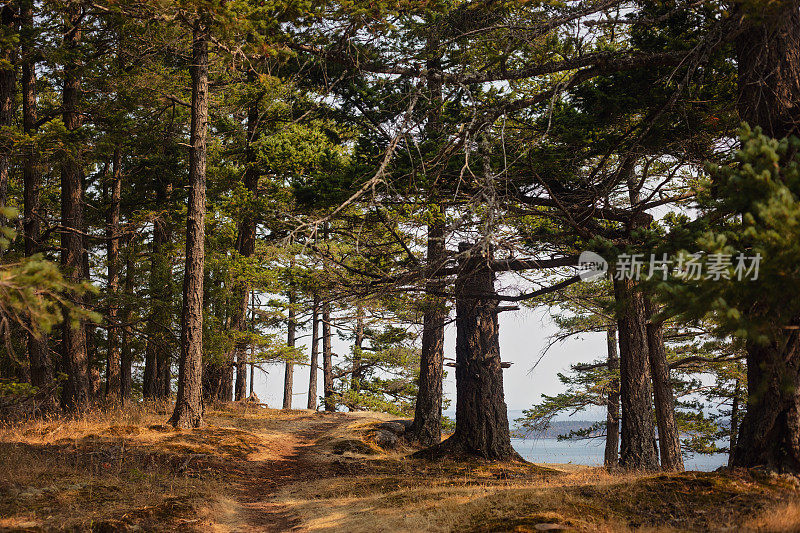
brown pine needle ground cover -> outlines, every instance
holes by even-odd
[[[481,463],[429,462],[408,458],[411,448],[384,450],[375,444],[376,425],[392,418],[374,413],[324,414],[305,411],[280,411],[247,406],[228,406],[209,410],[206,428],[177,432],[164,424],[170,406],[147,405],[109,413],[91,413],[77,420],[32,421],[0,429],[0,528],[12,530],[185,531],[542,531],[546,530],[597,531],[800,531],[800,491],[794,479],[749,472],[613,475],[600,468],[565,468],[526,464],[494,465]]]

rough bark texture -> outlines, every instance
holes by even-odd
[[[759,467],[795,473],[800,472],[800,331],[789,330],[778,340],[766,345],[751,343],[747,344],[748,406],[741,424],[738,437],[731,462],[732,466],[749,467]]]
[[[747,122],[753,127],[760,126],[767,135],[778,138],[800,133],[800,0],[783,0],[778,2],[748,3],[748,9],[739,7],[745,29],[735,40],[735,49],[737,58],[739,91],[738,110],[741,119]]]
[[[109,303],[107,313],[107,328],[108,342],[106,368],[106,398],[113,401],[119,401],[122,393],[121,378],[121,358],[119,338],[118,315],[119,308],[117,298],[119,287],[119,231],[122,170],[121,165],[121,153],[120,148],[116,147],[114,152],[112,170],[112,178],[110,186],[110,203],[107,215],[106,237],[107,245],[107,296]]]
[[[29,0],[22,3],[22,7],[20,12],[22,33],[21,45],[22,57],[22,89],[23,127],[26,134],[31,135],[36,131],[37,114],[36,77],[33,42],[33,1]],[[40,196],[41,177],[38,166],[38,155],[35,147],[31,147],[25,156],[23,164],[24,210],[24,244],[26,257],[40,252],[41,227]],[[44,334],[28,333],[27,346],[31,381],[32,385],[41,388],[52,384],[54,377],[54,371],[47,344],[47,338]]]
[[[441,441],[442,411],[442,396],[444,367],[444,326],[448,315],[446,298],[432,295],[442,291],[444,287],[441,281],[434,278],[437,269],[441,268],[446,257],[444,219],[428,225],[427,254],[427,265],[430,281],[426,284],[431,293],[427,298],[423,319],[422,348],[420,358],[420,366],[419,387],[415,405],[414,419],[410,431],[411,438],[423,446],[433,446]]]
[[[604,464],[606,467],[613,468],[619,466],[619,436],[620,414],[620,398],[619,391],[620,385],[618,377],[612,377],[609,383],[609,388],[607,402],[606,443],[605,442]],[[617,333],[616,328],[610,327],[607,330],[607,362],[609,373],[613,375],[619,372],[620,365],[617,344]]]
[[[16,66],[15,45],[4,46],[0,53],[0,127],[12,127],[15,111],[16,83]],[[4,33],[10,36],[17,32],[18,17],[16,12],[17,2],[7,2],[0,10],[0,23],[4,28]],[[3,150],[0,154],[0,206],[6,205],[9,177],[9,157]]]
[[[655,412],[658,431],[658,440],[661,463],[661,469],[665,471],[683,471],[684,467],[679,432],[675,416],[675,405],[663,335],[663,323],[649,320],[646,326],[647,334],[648,350],[655,405]],[[649,298],[645,300],[647,316],[651,319],[657,311]]]
[[[644,298],[632,280],[615,280],[614,287],[616,300],[620,355],[620,385],[622,416],[620,459],[620,466],[627,469],[650,471],[658,469],[658,458],[656,450],[651,394],[649,361]]]
[[[81,172],[81,144],[75,139],[61,164],[61,261],[68,280],[76,283],[81,281],[83,269],[84,234],[84,193]],[[62,402],[65,409],[73,411],[87,409],[90,399],[90,386],[88,374],[88,360],[85,324],[81,321],[73,327],[70,311],[66,310],[62,338],[63,363],[67,374],[67,380],[64,386]],[[69,134],[80,127],[79,101],[80,95],[80,66],[77,59],[77,48],[81,35],[82,7],[72,4],[67,10],[66,23],[63,46],[66,55],[62,97],[64,126]],[[81,298],[76,298],[75,303],[80,306],[83,302]]]
[[[307,409],[317,410],[317,391],[318,369],[319,324],[319,297],[315,294],[313,299],[312,320],[312,334],[310,360],[310,370]]]
[[[495,461],[522,460],[511,444],[506,404],[504,398],[503,379],[499,348],[498,303],[493,299],[495,275],[488,267],[492,255],[462,242],[458,250],[467,256],[461,263],[455,286],[457,335],[456,342],[456,428],[454,434],[446,440],[420,453],[421,456],[433,457],[443,455],[479,457]]]
[[[293,290],[289,295],[289,306],[287,328],[287,346],[291,348],[295,348],[296,326],[296,313],[295,309],[296,299],[296,295]],[[283,397],[283,409],[292,409],[293,382],[293,376],[294,366],[292,361],[285,362],[285,373]]]
[[[203,292],[204,270],[204,226],[206,195],[206,162],[208,107],[208,28],[202,17],[195,22],[193,30],[192,63],[191,71],[192,91],[189,185],[190,189],[187,221],[185,274],[184,278],[181,338],[181,354],[177,395],[175,409],[170,421],[177,429],[202,426],[204,406],[202,394],[203,350]]]
[[[323,396],[325,411],[332,412],[336,410],[336,404],[334,396],[332,360],[330,302],[323,300],[322,309],[322,328],[323,332],[322,336],[323,346]]]

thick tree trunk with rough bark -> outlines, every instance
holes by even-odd
[[[796,0],[784,0],[770,3],[750,3],[738,9],[745,30],[735,41],[738,69],[739,98],[738,107],[740,118],[754,127],[760,126],[765,134],[778,138],[800,134],[800,2]],[[782,331],[768,344],[747,343],[747,376],[748,404],[730,462],[733,466],[750,467],[760,466],[794,472],[800,471],[800,362],[800,342],[796,331]]]
[[[81,143],[74,139],[61,164],[61,261],[69,281],[76,283],[82,281],[84,244],[84,194],[81,164]],[[81,321],[73,327],[70,311],[65,310],[62,338],[63,364],[68,377],[63,390],[63,406],[68,410],[83,410],[88,407],[90,399],[89,367],[85,324]],[[79,101],[80,97],[80,66],[78,62],[78,45],[81,35],[82,7],[73,4],[67,11],[63,47],[66,55],[62,97],[64,126],[69,134],[80,127]],[[83,304],[82,298],[76,298],[75,304]]]
[[[616,300],[620,356],[620,392],[622,412],[622,421],[620,459],[620,466],[627,469],[649,471],[657,470],[659,465],[655,442],[648,348],[644,297],[633,280],[613,280]]]
[[[107,215],[106,235],[107,249],[107,296],[109,303],[107,313],[107,330],[108,340],[106,368],[106,398],[115,402],[119,401],[122,393],[121,376],[121,359],[118,320],[119,309],[117,300],[120,279],[119,274],[119,235],[122,168],[121,151],[118,145],[114,151],[112,169],[112,178],[111,182],[109,195],[110,203]]]
[[[307,409],[317,410],[317,391],[318,369],[319,324],[319,297],[315,293],[313,298],[312,319],[312,337],[311,342],[310,365],[309,385],[308,394]]]
[[[800,134],[800,0],[782,0],[776,2],[748,3],[746,8],[738,7],[745,29],[734,42],[738,66],[738,109],[740,118],[752,127],[760,126],[765,134],[777,138]]]
[[[613,468],[619,466],[619,436],[620,414],[620,396],[619,392],[620,386],[619,379],[614,374],[618,374],[620,365],[617,344],[617,333],[616,328],[610,326],[607,330],[607,363],[609,373],[613,376],[609,383],[609,388],[607,398],[607,406],[606,439],[604,457],[604,465],[609,468]]]
[[[34,22],[33,17],[33,0],[24,1],[20,12],[23,35],[21,41],[22,63],[22,87],[23,129],[26,134],[31,135],[36,131],[37,116],[36,77],[33,41]],[[38,155],[35,147],[31,147],[24,157],[23,169],[24,221],[24,244],[26,256],[32,256],[40,251],[41,226],[40,194],[41,177],[38,165]],[[28,332],[27,347],[31,380],[32,385],[41,388],[50,386],[54,379],[54,370],[47,344],[47,337],[42,333]]]
[[[444,326],[448,315],[446,298],[434,295],[444,289],[443,283],[434,277],[437,270],[442,267],[446,258],[445,237],[445,224],[442,213],[442,218],[428,225],[427,264],[429,279],[427,287],[430,292],[426,297],[426,305],[423,317],[422,347],[420,359],[420,371],[418,392],[415,404],[415,414],[409,436],[423,446],[433,446],[441,441],[443,380],[444,372]]]
[[[295,348],[296,332],[296,312],[295,308],[296,302],[296,293],[292,290],[289,295],[289,306],[287,328],[287,346],[291,348]],[[283,397],[283,409],[292,409],[293,384],[293,378],[294,366],[292,361],[285,362],[285,373]]]
[[[186,248],[186,259],[184,279],[181,337],[181,354],[178,386],[175,409],[170,421],[175,428],[190,428],[202,425],[204,408],[202,391],[203,355],[203,333],[204,227],[206,195],[206,162],[208,107],[208,48],[209,36],[207,23],[202,16],[194,24],[193,33],[191,74],[192,86],[189,188],[189,201],[187,219]]]
[[[422,456],[432,457],[449,455],[478,457],[497,461],[522,460],[511,444],[506,404],[504,399],[503,378],[499,347],[498,306],[494,284],[496,275],[488,268],[492,255],[462,242],[458,249],[465,257],[461,262],[455,286],[457,338],[456,343],[456,429],[452,436],[431,448],[418,453]]]
[[[747,343],[748,402],[747,410],[742,422],[731,462],[732,466],[749,467],[761,467],[795,473],[800,472],[800,330],[785,330],[780,339],[765,345]]]
[[[658,431],[658,440],[661,463],[661,470],[682,472],[684,468],[679,432],[675,416],[675,404],[663,336],[663,324],[659,322],[653,322],[652,318],[657,311],[650,299],[645,299],[646,312],[649,319],[646,327],[648,344],[648,350],[655,405],[655,412]]]

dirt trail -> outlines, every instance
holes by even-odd
[[[297,528],[299,519],[274,500],[277,490],[287,485],[321,477],[330,474],[331,465],[323,460],[317,441],[326,434],[353,420],[342,414],[327,414],[304,417],[287,423],[286,432],[278,435],[271,434],[266,443],[267,453],[254,455],[247,462],[235,464],[236,480],[229,495],[236,502],[236,511],[227,515],[219,525],[224,529],[231,531],[283,532]]]

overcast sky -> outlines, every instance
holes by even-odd
[[[541,398],[541,394],[555,394],[565,389],[558,380],[557,373],[568,370],[571,364],[595,360],[606,356],[606,343],[604,334],[588,334],[554,346],[534,369],[533,368],[547,342],[547,338],[557,330],[545,310],[519,310],[500,313],[500,344],[502,360],[512,362],[512,366],[504,371],[505,395],[509,411],[527,409]],[[255,391],[259,398],[271,407],[281,407],[284,370],[282,363],[268,366],[269,374],[265,375],[256,369]],[[307,404],[308,365],[295,365],[293,408],[305,408]],[[452,400],[451,410],[455,405],[455,379],[453,369],[449,367],[444,385],[445,395]],[[451,324],[446,330],[445,356],[455,358],[455,324]],[[350,349],[347,342],[334,335],[333,348],[334,353],[348,353]],[[576,416],[581,419],[597,419],[599,412],[595,411]],[[318,391],[322,392],[322,376],[320,371]],[[300,343],[310,344],[310,337],[305,337]]]

